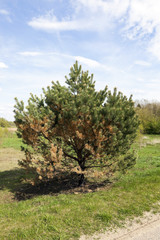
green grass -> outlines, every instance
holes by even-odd
[[[21,139],[18,138],[14,132],[11,136],[12,137],[8,137],[8,136],[4,138],[2,144],[1,143],[1,148],[11,148],[15,149],[20,150],[20,145],[21,147],[22,143]]]
[[[11,148],[15,149],[20,150],[20,145],[21,147],[22,143],[21,139],[18,138],[15,132],[10,132],[6,129],[4,128],[0,128],[0,148]]]
[[[137,147],[138,151],[138,156],[137,163],[133,169],[129,170],[127,174],[120,177],[120,179],[108,188],[97,192],[73,194],[45,195],[40,195],[28,200],[22,201],[18,201],[13,199],[17,190],[25,185],[20,181],[24,173],[23,170],[16,168],[12,168],[8,170],[9,165],[0,172],[0,199],[4,199],[0,201],[0,239],[35,240],[40,240],[42,239],[49,240],[53,239],[58,240],[77,239],[83,234],[92,234],[97,231],[113,225],[119,226],[124,221],[135,216],[141,216],[143,212],[152,210],[158,212],[160,209],[159,203],[160,199],[160,144],[153,145],[149,144],[141,148]],[[0,170],[1,168],[1,161],[8,150],[1,149],[0,162]],[[20,153],[16,150],[14,150],[15,155]],[[15,160],[15,167],[17,166]]]

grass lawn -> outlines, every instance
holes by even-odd
[[[120,225],[128,218],[142,215],[144,211],[152,210],[159,213],[160,207],[159,203],[160,199],[160,143],[152,144],[152,140],[159,138],[158,136],[148,137],[150,142],[141,147],[137,146],[137,163],[133,169],[129,170],[127,174],[119,178],[119,180],[97,191],[88,193],[62,194],[36,194],[29,199],[21,201],[17,200],[17,192],[26,185],[21,181],[24,174],[23,170],[17,167],[17,160],[22,158],[23,156],[19,150],[20,142],[15,135],[0,138],[1,143],[0,152],[0,239],[33,240],[49,240],[53,239],[58,240],[77,239],[83,234],[92,234],[96,231],[110,227],[112,225]]]
[[[13,132],[8,130],[9,129],[1,128],[0,126],[0,149],[3,148],[12,148],[18,150],[20,150],[20,146],[22,143],[21,139],[19,139],[14,131]]]

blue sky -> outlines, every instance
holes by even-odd
[[[31,92],[40,96],[42,87],[50,86],[52,81],[59,80],[62,85],[65,81],[64,75],[68,75],[70,68],[77,59],[84,70],[89,70],[89,72],[94,74],[97,89],[102,89],[106,84],[111,91],[115,86],[126,95],[133,94],[133,99],[143,99],[160,101],[160,0],[0,0],[0,116],[10,120],[14,119],[13,109],[15,97],[26,102]]]

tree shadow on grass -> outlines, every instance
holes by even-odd
[[[0,190],[7,189],[8,189],[14,192],[17,189],[22,185],[21,180],[22,177],[24,176],[25,172],[23,169],[16,168],[12,170],[8,170],[6,171],[0,172]]]
[[[96,182],[91,182],[87,179],[84,185],[80,187],[78,187],[79,176],[77,173],[73,173],[63,172],[60,177],[55,176],[52,181],[46,183],[42,183],[35,186],[25,182],[23,180],[26,174],[24,170],[22,169],[17,168],[12,170],[1,172],[0,173],[0,190],[7,189],[14,194],[14,198],[19,201],[24,200],[30,199],[37,196],[42,195],[48,195],[68,194],[75,193],[73,194],[86,193],[96,191],[103,188],[107,188],[111,186],[111,182],[107,180],[104,180],[98,183]]]

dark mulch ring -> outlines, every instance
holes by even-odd
[[[19,201],[33,198],[34,197],[40,195],[44,195],[51,194],[49,195],[69,194],[75,194],[93,192],[105,189],[111,187],[112,183],[108,179],[98,182],[89,181],[87,178],[84,183],[80,186],[78,186],[78,182],[80,177],[77,173],[72,173],[70,174],[64,174],[64,176],[60,178],[56,177],[51,181],[44,183],[39,184],[34,186],[30,184],[26,184],[22,187],[16,190],[15,195],[15,199]]]

